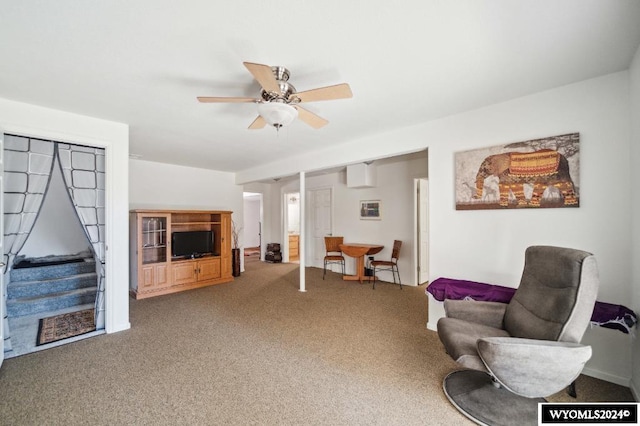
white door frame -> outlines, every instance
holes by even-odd
[[[105,149],[105,274],[105,332],[110,333],[130,329],[129,312],[129,244],[128,221],[129,212],[128,169],[129,158],[128,129],[126,125],[29,105],[0,100],[0,134],[11,134],[101,148]]]
[[[299,203],[300,226],[299,241],[299,292],[306,292],[306,266],[305,255],[306,251],[304,245],[306,240],[305,236],[306,228],[306,217],[305,213],[306,193],[306,173],[302,170],[299,174],[299,194],[300,198]]]
[[[428,269],[428,248],[425,253],[422,253],[421,247],[428,246],[428,241],[422,241],[426,232],[428,237],[428,179],[422,178],[415,178],[414,182],[414,245],[413,249],[414,255],[414,282],[418,285],[422,284],[428,281],[429,272]],[[422,229],[421,223],[425,225],[427,229]],[[421,204],[423,207],[421,210]]]
[[[243,191],[243,197],[244,199],[244,194],[248,193],[256,196],[259,201],[259,236],[260,256],[260,260],[264,261],[265,249],[266,244],[265,244],[263,236],[264,210],[264,197],[263,193],[250,191]],[[244,271],[244,256],[242,256],[242,271]],[[243,223],[245,230],[247,225]],[[244,210],[244,200],[243,202],[243,212]]]
[[[283,223],[282,230],[283,228],[282,247],[282,260],[285,264],[289,262],[289,236],[288,229],[289,221],[288,206],[288,202],[289,196],[294,195],[298,195],[300,206],[302,212],[302,198],[299,189],[297,190],[292,190],[287,192],[283,192],[282,199]],[[302,217],[300,220],[300,225],[302,225]]]
[[[265,258],[266,246],[264,235],[264,194],[260,193],[259,200],[260,198],[259,227],[260,253],[260,261],[264,261]]]
[[[312,235],[315,229],[315,197],[314,193],[318,191],[324,191],[329,190],[330,194],[329,201],[330,199],[329,219],[331,224],[329,235],[333,235],[334,215],[334,188],[331,186],[325,186],[306,190],[307,198],[307,204],[309,207],[309,213],[306,219],[309,224],[307,233],[309,237],[304,239],[307,241],[305,248],[307,248],[306,253],[306,264],[315,267],[323,267],[323,264],[316,264],[315,259],[316,252],[315,254],[314,236]]]
[[[4,205],[3,201],[4,195],[4,140],[4,133],[0,131],[0,215],[4,216]],[[4,298],[5,291],[3,278],[4,274],[4,250],[3,252],[4,244],[4,220],[0,220],[0,297]],[[4,360],[4,331],[5,305],[4,301],[0,301],[0,367]]]

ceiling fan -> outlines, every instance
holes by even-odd
[[[257,103],[259,116],[250,124],[249,129],[261,129],[268,124],[278,129],[289,124],[297,117],[313,128],[318,129],[328,124],[327,120],[300,106],[299,103],[349,98],[353,96],[349,85],[345,83],[299,92],[288,81],[290,74],[289,70],[280,66],[271,66],[247,62],[242,62],[262,88],[259,98],[239,97],[197,97],[201,103]]]

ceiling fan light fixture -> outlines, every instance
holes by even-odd
[[[278,66],[271,66],[249,62],[242,63],[252,75],[261,88],[258,98],[242,97],[216,97],[212,96],[198,97],[198,101],[204,103],[256,103],[259,115],[247,128],[252,130],[264,128],[268,124],[277,130],[292,123],[296,118],[315,129],[319,129],[328,124],[328,121],[309,110],[297,105],[302,103],[351,98],[353,95],[348,84],[344,83],[297,92],[294,86],[288,82],[290,73],[286,68]]]
[[[282,127],[287,126],[293,122],[297,118],[298,114],[297,109],[290,105],[280,102],[265,102],[257,104],[258,112],[268,124],[278,129]]]

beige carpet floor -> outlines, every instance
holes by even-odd
[[[298,292],[298,264],[265,264],[256,259],[245,259],[247,271],[232,283],[131,302],[131,330],[103,335],[48,350],[6,360],[0,370],[0,423],[11,425],[220,425],[366,425],[455,425],[471,423],[452,407],[441,390],[442,378],[457,366],[444,352],[436,333],[426,329],[427,303],[423,286],[400,289],[397,285],[382,283],[372,290],[370,285],[341,281],[339,274],[329,273],[323,282],[322,270],[310,268],[307,272],[307,293]],[[629,389],[583,376],[578,381],[578,401],[632,401]],[[559,401],[573,401],[562,392],[551,399]]]

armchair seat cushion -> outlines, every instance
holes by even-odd
[[[576,379],[591,356],[592,352],[591,347],[571,342],[563,342],[517,338],[487,338],[478,340],[478,353],[492,376],[501,384],[511,391],[522,396],[531,398],[548,396],[557,392]]]
[[[457,362],[463,366],[469,368],[483,371],[487,370],[478,353],[477,344],[478,339],[490,337],[510,337],[509,333],[505,330],[492,327],[455,318],[441,318],[438,322],[437,327],[439,336],[448,354]]]

